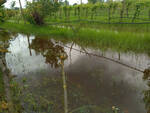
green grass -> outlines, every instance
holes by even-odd
[[[143,32],[138,32],[120,31],[119,32],[116,30],[109,29],[95,28],[90,28],[85,27],[79,28],[81,26],[77,26],[74,28],[76,31],[75,33],[72,29],[66,28],[61,28],[49,26],[38,26],[29,24],[25,24],[7,23],[9,22],[1,24],[1,27],[9,30],[15,32],[23,33],[28,34],[40,35],[43,37],[49,36],[53,38],[57,38],[61,40],[74,41],[78,44],[82,46],[92,47],[97,48],[106,49],[110,48],[118,51],[122,51],[126,52],[127,51],[131,51],[141,53],[146,53],[150,54],[150,35],[147,31]]]
[[[0,27],[11,31],[16,32],[28,34],[41,35],[45,35],[45,36],[49,35],[62,36],[68,36],[72,35],[68,29],[61,29],[50,26],[42,26],[27,24],[19,23],[21,24],[7,22],[7,23],[0,24],[2,25]]]
[[[126,31],[127,32],[140,32],[140,33],[142,32],[147,33],[145,32],[150,32],[150,24],[103,24],[96,22],[90,22],[84,21],[83,23],[83,20],[81,24],[81,22],[71,23],[73,26],[79,26],[79,25],[83,27],[90,28],[102,29],[109,30],[122,32]],[[61,24],[67,26],[71,24],[67,24],[67,23],[65,24]]]

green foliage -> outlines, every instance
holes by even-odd
[[[4,22],[5,14],[4,12],[6,11],[3,9],[3,6],[0,6],[0,22]]]
[[[114,1],[110,0],[107,2],[99,2],[102,0],[94,0],[97,1],[93,4],[94,3],[90,2],[86,4],[82,4],[78,5],[76,4],[72,6],[71,6],[67,4],[66,6],[64,2],[51,2],[51,0],[37,0],[33,3],[27,2],[27,6],[24,10],[26,20],[30,23],[32,24],[36,24],[40,25],[45,23],[55,22],[59,22],[75,20],[83,20],[94,21],[98,21],[102,23],[141,23],[150,22],[150,2],[147,0],[125,0],[125,2],[117,1],[118,0]],[[7,15],[15,15],[12,13],[7,12],[10,13]]]
[[[3,6],[2,5],[7,1],[5,0],[0,0],[0,22],[4,22],[4,16],[5,18]]]
[[[5,13],[7,19],[14,18],[15,16],[19,15],[19,11],[20,13],[19,9],[6,9],[5,11],[6,15]]]
[[[150,20],[150,2],[146,0],[138,0],[140,1],[132,0],[125,0],[125,2],[108,0],[110,1],[106,2],[98,2],[94,3],[94,4],[90,2],[86,4],[69,6],[64,5],[64,6],[59,7],[59,10],[58,10],[51,15],[47,22],[60,22],[73,20],[83,20],[94,21],[98,21],[102,23],[138,23],[149,22]],[[60,15],[62,16],[57,16]],[[61,18],[58,18],[59,17]]]
[[[59,6],[58,2],[55,2],[53,3],[49,0],[44,1],[46,0],[40,0],[36,2],[31,2],[33,3],[29,2],[27,3],[27,7],[25,13],[26,20],[30,23],[33,24],[41,25],[44,24],[44,18],[49,15],[53,12],[56,12],[57,11]]]
[[[2,6],[6,1],[7,0],[0,0],[0,6]]]

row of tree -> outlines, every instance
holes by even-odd
[[[91,3],[86,4],[82,4],[82,0],[81,0],[81,4],[77,5],[78,4],[74,4],[73,6],[68,5],[68,4],[67,0],[62,4],[63,2],[62,1],[54,0],[38,0],[35,2],[29,3],[28,1],[27,6],[25,10],[26,18],[30,23],[39,24],[39,25],[44,24],[44,19],[48,16],[51,18],[55,18],[55,19],[59,18],[61,21],[64,17],[66,21],[67,20],[70,20],[71,17],[76,17],[79,19],[83,17],[88,18],[86,17],[90,17],[93,20],[95,18],[99,15],[107,17],[107,21],[109,22],[113,19],[112,18],[116,16],[120,18],[118,22],[122,22],[123,18],[131,18],[131,22],[135,22],[136,18],[138,18],[140,15],[142,10],[146,10],[143,15],[147,15],[149,18],[150,20],[150,1],[146,0],[137,0],[139,1],[133,0],[127,0],[119,1],[107,0],[107,2],[104,2],[104,0],[87,0]]]
[[[131,17],[132,20],[131,21],[133,22],[138,18],[141,13],[141,12],[143,9],[147,11],[144,12],[144,15],[148,15],[150,20],[150,1],[146,0],[137,0],[139,1],[133,0],[127,0],[119,1],[107,0],[107,2],[104,2],[104,0],[87,0],[90,2],[87,4],[82,4],[82,0],[81,0],[81,4],[77,5],[77,4],[72,5],[74,6],[69,5],[68,1],[62,2],[62,0],[34,0],[31,2],[26,1],[26,8],[22,8],[22,5],[20,0],[19,0],[20,6],[20,12],[18,9],[13,6],[15,6],[15,2],[12,2],[11,9],[9,9],[5,10],[8,18],[10,17],[14,17],[14,15],[18,16],[23,15],[21,16],[23,20],[28,22],[32,24],[36,24],[40,25],[44,24],[45,18],[49,17],[52,18],[58,19],[59,18],[61,20],[65,18],[65,20],[70,20],[71,17],[76,17],[76,19],[85,18],[89,18],[89,16],[92,20],[95,19],[98,15],[104,16],[108,19],[105,19],[109,22],[116,16],[120,18],[119,20],[120,22],[124,19],[122,18],[127,18]],[[6,2],[5,0],[1,0],[3,4],[4,3]]]

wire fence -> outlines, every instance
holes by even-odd
[[[45,23],[48,25],[56,25],[60,24],[73,23],[85,22],[92,23],[106,24],[150,24],[150,21],[144,22],[133,22],[135,23],[131,22],[105,22],[97,20],[93,20],[83,19],[77,19],[79,20],[75,20],[67,21],[69,20],[65,21],[57,22]],[[143,20],[140,18],[139,18],[139,19]],[[114,17],[113,19],[115,19]],[[137,19],[138,19],[138,18],[137,17]]]

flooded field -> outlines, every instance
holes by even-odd
[[[64,102],[66,103],[65,108],[71,113],[113,113],[112,107],[116,107],[119,108],[118,113],[149,113],[148,109],[150,104],[148,100],[149,99],[148,95],[150,88],[147,84],[147,80],[143,80],[143,73],[125,66],[116,62],[120,62],[144,71],[150,64],[150,57],[145,54],[136,54],[133,52],[121,53],[123,52],[112,51],[110,48],[106,51],[102,51],[101,49],[85,48],[78,45],[76,43],[70,42],[65,43],[57,40],[57,41],[52,38],[46,39],[43,37],[30,36],[19,34],[14,35],[10,37],[8,50],[11,52],[5,55],[7,66],[10,71],[13,75],[17,75],[15,79],[20,85],[26,87],[22,91],[20,98],[21,104],[23,107],[23,113],[64,113]],[[62,72],[65,71],[65,75],[63,77]],[[64,84],[64,77],[65,77],[66,84]],[[96,54],[97,56],[92,55]]]

